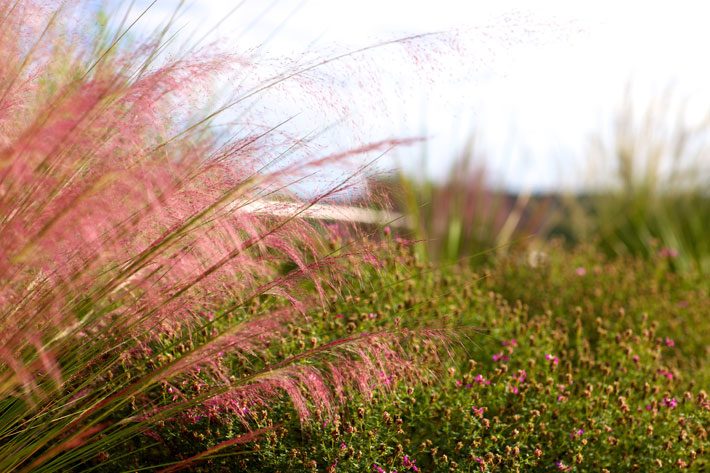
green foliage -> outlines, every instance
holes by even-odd
[[[551,221],[551,199],[535,196],[526,192],[515,194],[493,187],[472,142],[463,155],[455,164],[444,183],[433,181],[424,176],[412,178],[401,172],[397,181],[383,183],[393,198],[395,206],[405,213],[411,232],[411,236],[417,240],[416,253],[423,260],[451,263],[466,257],[477,256],[469,260],[476,265],[491,260],[493,256],[507,252],[512,245],[539,234],[543,235]],[[427,155],[423,156],[422,167],[426,168]]]
[[[516,252],[478,274],[463,266],[436,268],[418,263],[410,246],[399,245],[396,250],[383,253],[380,268],[359,276],[350,291],[333,300],[328,310],[311,314],[309,321],[293,327],[293,336],[271,347],[277,353],[293,352],[362,331],[403,330],[443,325],[459,333],[457,347],[450,352],[422,337],[411,346],[423,368],[418,380],[390,378],[380,380],[387,391],[351,397],[331,416],[324,414],[311,422],[301,423],[287,401],[253,413],[254,426],[270,429],[259,442],[232,451],[233,456],[213,458],[201,464],[205,471],[388,471],[531,471],[668,471],[684,466],[698,472],[707,466],[707,426],[710,421],[710,402],[705,391],[710,375],[706,363],[710,322],[706,318],[709,285],[697,273],[681,276],[668,269],[667,262],[632,259],[608,261],[593,249],[585,248],[571,253],[553,245],[534,255]],[[166,426],[167,436],[152,455],[186,455],[222,441],[241,428],[233,419],[217,418],[189,426],[179,423]],[[442,353],[448,361],[439,369]]]
[[[693,268],[707,274],[710,269],[710,241],[707,237],[707,226],[710,221],[710,196],[708,189],[710,174],[708,155],[708,118],[694,125],[687,123],[685,106],[675,106],[671,93],[661,97],[639,112],[639,108],[628,94],[608,135],[601,133],[589,158],[593,178],[600,182],[589,182],[595,189],[588,195],[570,199],[571,213],[580,213],[585,216],[570,229],[577,239],[595,242],[608,255],[633,255],[653,260],[660,255],[672,255],[674,268],[683,271]]]

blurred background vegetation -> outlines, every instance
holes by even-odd
[[[692,269],[707,273],[710,268],[710,239],[707,234],[710,217],[710,151],[708,147],[710,120],[706,119],[696,126],[686,125],[682,118],[683,110],[675,110],[667,95],[641,108],[628,95],[613,119],[610,131],[600,130],[590,141],[586,154],[581,158],[585,187],[574,191],[545,192],[507,191],[493,184],[488,175],[484,158],[478,154],[473,137],[445,180],[417,179],[404,172],[373,182],[378,193],[384,194],[394,208],[405,213],[408,227],[402,234],[417,240],[417,255],[425,260],[453,262],[467,257],[474,265],[489,261],[493,255],[506,253],[513,245],[534,248],[543,240],[560,239],[567,245],[594,244],[608,257],[629,255],[666,261],[674,270],[685,271]],[[423,161],[434,158],[424,155]]]

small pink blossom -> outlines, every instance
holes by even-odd
[[[419,472],[419,469],[415,463],[415,460],[410,459],[408,455],[405,454],[402,461],[402,465],[406,468],[410,469],[410,470],[415,472]]]
[[[479,374],[474,377],[474,382],[481,385],[490,385],[491,383],[491,381],[486,379],[480,374]]]
[[[517,374],[516,374],[515,378],[519,383],[523,383],[526,381],[527,377],[527,375],[526,370],[518,370]]]
[[[509,340],[504,340],[501,342],[502,346],[507,347],[516,347],[518,344],[517,339],[513,338]]]
[[[667,378],[669,380],[673,380],[674,378],[674,376],[672,372],[667,370],[660,369],[656,372],[660,375]]]
[[[664,343],[667,347],[671,347],[671,348],[675,346],[675,341],[672,339],[668,337],[666,337],[664,341]]]
[[[559,364],[559,359],[558,357],[551,354],[546,354],[545,357],[546,360],[551,362],[552,365],[555,366]]]
[[[472,406],[472,410],[474,414],[475,417],[482,418],[485,411],[485,407],[480,407]]]
[[[493,355],[492,358],[494,362],[501,362],[499,361],[505,362],[509,361],[509,357],[502,352],[500,352]]]
[[[587,273],[587,272],[586,268],[582,267],[578,267],[575,271],[576,275],[581,277],[586,275]]]
[[[664,406],[669,408],[672,409],[678,406],[678,402],[675,398],[671,398],[665,397],[662,402]]]

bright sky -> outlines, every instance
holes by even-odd
[[[626,85],[630,83],[639,105],[672,84],[678,96],[689,99],[689,114],[697,116],[710,111],[710,62],[706,61],[710,38],[705,1],[611,1],[579,2],[567,0],[363,0],[355,1],[333,0],[194,0],[181,21],[195,28],[209,28],[211,38],[222,38],[223,45],[241,50],[259,44],[264,55],[293,56],[306,51],[330,51],[355,49],[375,42],[418,33],[444,30],[458,49],[434,48],[422,61],[432,61],[432,69],[408,65],[402,48],[373,52],[361,60],[377,84],[371,97],[352,96],[365,104],[373,98],[385,113],[373,115],[367,126],[366,139],[428,134],[426,172],[441,177],[475,132],[476,146],[496,180],[516,189],[546,189],[581,185],[587,165],[583,158],[592,133],[611,127],[613,110],[620,105]],[[411,172],[421,172],[421,147],[396,152],[396,156]],[[177,2],[164,0],[150,13],[153,20],[163,19]],[[238,11],[217,28],[212,27],[238,5]],[[344,78],[342,88],[348,89],[350,82]],[[314,104],[305,102],[304,109]]]

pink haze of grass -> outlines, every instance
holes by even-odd
[[[76,447],[95,441],[107,419],[102,410],[131,397],[138,400],[150,387],[181,376],[196,380],[208,372],[210,381],[202,398],[204,406],[238,415],[249,405],[265,405],[275,396],[286,391],[302,419],[311,415],[311,405],[325,412],[353,387],[366,392],[383,385],[380,378],[407,371],[400,345],[388,334],[359,335],[323,346],[283,361],[236,384],[219,360],[226,353],[240,357],[258,356],[270,340],[287,335],[287,326],[312,302],[300,296],[298,282],[308,277],[323,295],[326,286],[337,286],[339,258],[323,256],[325,248],[315,227],[295,215],[289,218],[249,214],[233,204],[273,193],[308,170],[370,151],[382,151],[403,142],[391,139],[267,172],[262,157],[271,154],[264,136],[249,133],[226,141],[211,131],[207,121],[191,127],[173,117],[189,117],[214,79],[236,72],[247,73],[257,65],[236,55],[203,50],[186,57],[155,60],[161,45],[159,36],[124,48],[117,33],[100,32],[89,35],[71,24],[83,6],[56,8],[50,3],[22,0],[0,4],[0,325],[0,396],[23,396],[40,422],[59,419],[58,429],[32,434],[20,426],[24,418],[1,418],[13,432],[0,448],[0,469],[24,471],[49,462]],[[91,382],[81,385],[85,372],[98,372],[102,362],[109,372],[116,364],[151,356],[150,343],[162,334],[176,336],[187,327],[198,327],[264,293],[288,299],[293,307],[258,315],[225,331],[146,376],[119,382],[114,390],[103,391]],[[146,421],[175,415],[175,407],[157,406],[135,414]],[[183,392],[174,389],[174,404],[190,407],[189,415],[200,415]],[[346,181],[335,184],[321,198],[349,187]],[[283,276],[278,271],[285,261],[298,268]],[[299,78],[292,70],[274,80]],[[321,360],[320,364],[301,365],[304,359]],[[31,439],[33,447],[17,454]]]

